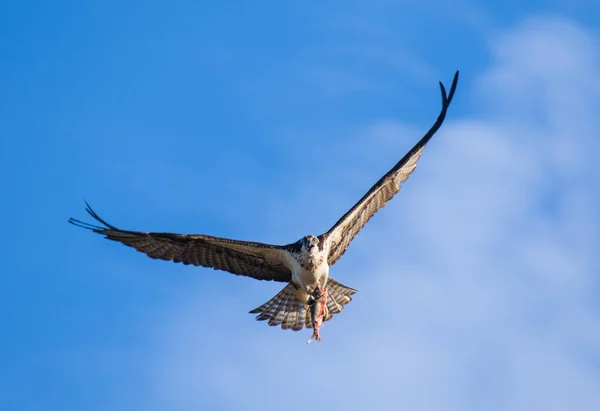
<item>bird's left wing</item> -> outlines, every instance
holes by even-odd
[[[442,108],[436,121],[430,129],[412,149],[359,200],[329,231],[321,236],[327,238],[330,242],[330,250],[327,263],[332,266],[344,253],[353,239],[375,213],[383,207],[394,195],[400,191],[400,184],[407,180],[415,168],[425,146],[442,124],[445,118],[447,110],[452,100],[457,84],[459,71],[456,71],[449,93],[447,94],[444,85],[440,82],[442,98]]]
[[[256,279],[289,282],[291,278],[291,272],[283,263],[284,248],[280,246],[253,242],[247,242],[204,235],[193,235],[121,230],[109,224],[99,217],[86,202],[86,211],[103,226],[95,225],[71,218],[69,222],[79,227],[91,230],[110,239],[134,248],[152,258],[212,268],[218,270],[223,270],[234,274],[252,277]]]

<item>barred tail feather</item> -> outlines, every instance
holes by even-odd
[[[358,291],[344,285],[329,277],[327,284],[327,292],[328,296],[327,303],[327,308],[328,314],[324,320],[327,321],[331,318],[333,314],[337,314],[341,312],[346,304],[352,301],[351,295],[355,294]]]
[[[268,323],[271,327],[281,325],[283,329],[291,329],[295,331],[302,329],[306,311],[303,304],[297,299],[296,290],[293,284],[289,283],[276,295],[264,304],[250,311],[253,314],[258,314],[256,318],[259,321],[269,320]]]
[[[308,328],[312,328],[309,309],[297,299],[295,286],[290,283],[285,286],[278,294],[264,304],[250,311],[253,314],[258,314],[255,318],[259,321],[268,320],[269,326],[276,326],[281,325],[282,329],[291,329],[295,331],[301,330],[305,326]],[[327,284],[328,291],[327,308],[326,315],[324,321],[330,320],[334,314],[340,313],[343,309],[344,305],[348,303],[353,299],[350,297],[358,291],[344,285],[329,277]]]

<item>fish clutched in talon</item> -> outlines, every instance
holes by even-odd
[[[311,297],[307,303],[310,308],[310,313],[311,323],[314,331],[307,343],[310,343],[314,339],[321,343],[322,343],[319,333],[321,327],[326,316],[327,308],[327,288],[317,285]]]

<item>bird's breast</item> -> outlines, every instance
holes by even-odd
[[[285,262],[292,274],[293,282],[300,286],[300,288],[306,288],[310,291],[314,290],[314,289],[319,282],[323,286],[325,285],[328,277],[329,268],[324,253],[321,255],[299,254],[288,254]]]
[[[317,284],[325,285],[328,277],[329,268],[327,264],[323,262],[324,263],[310,267],[310,269],[302,268],[295,273],[295,277],[299,283],[305,285],[311,290],[315,288]]]

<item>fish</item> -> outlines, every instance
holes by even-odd
[[[320,343],[322,343],[322,339],[320,337],[319,331],[323,323],[327,310],[327,288],[317,285],[308,303],[310,310],[310,316],[313,329],[313,334],[306,343],[309,343],[315,339]]]

